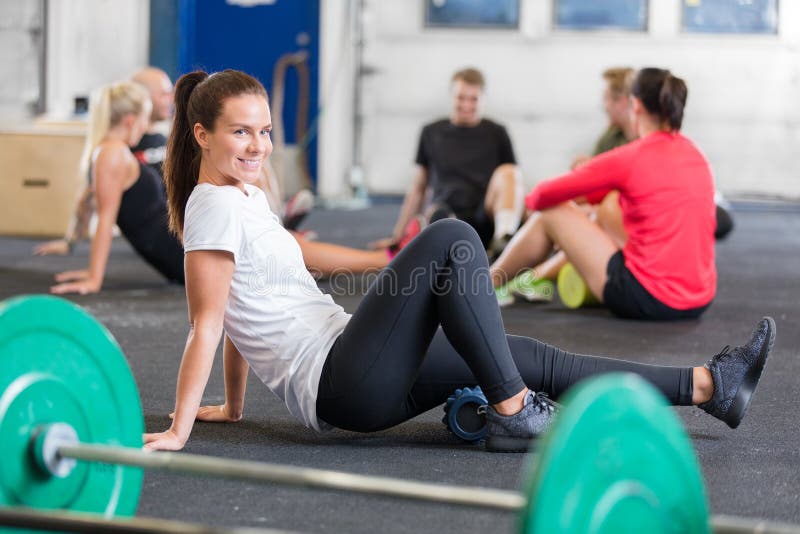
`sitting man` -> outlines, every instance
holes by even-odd
[[[421,133],[416,159],[416,174],[407,193],[392,236],[372,244],[377,247],[406,242],[410,234],[418,233],[422,224],[446,217],[454,217],[465,221],[475,228],[484,244],[493,255],[499,254],[519,226],[524,211],[522,180],[507,131],[503,126],[481,116],[484,93],[484,78],[479,70],[467,68],[454,73],[451,84],[452,106],[449,118],[438,120],[425,126]],[[421,223],[419,218],[427,198],[431,199]]]
[[[604,110],[609,122],[605,131],[596,142],[591,157],[623,145],[636,138],[637,134],[635,130],[629,108],[630,88],[635,71],[628,67],[613,67],[605,70],[602,75],[606,83],[603,95]],[[590,156],[582,155],[573,160],[572,169],[589,160]]]

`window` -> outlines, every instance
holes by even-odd
[[[519,27],[519,0],[426,0],[425,19],[425,25],[429,27],[509,28],[513,29]]]
[[[647,0],[555,0],[555,26],[560,29],[581,30],[610,29],[642,31],[647,30]]]
[[[778,22],[778,0],[683,0],[683,27],[685,31],[699,33],[734,33],[757,34],[776,34]]]

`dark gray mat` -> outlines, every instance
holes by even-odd
[[[618,356],[638,361],[676,365],[699,364],[727,344],[737,344],[747,336],[756,320],[766,313],[775,317],[778,329],[777,344],[747,418],[736,432],[695,409],[678,408],[700,459],[713,512],[800,522],[800,424],[800,392],[798,352],[800,327],[797,304],[800,293],[800,209],[747,204],[736,213],[737,226],[730,238],[718,244],[719,291],[715,303],[701,320],[681,323],[644,323],[615,319],[602,309],[567,311],[558,302],[546,305],[516,305],[503,311],[508,332],[533,336],[573,351]],[[440,482],[517,489],[525,471],[525,455],[492,455],[456,441],[442,428],[438,409],[389,431],[363,436],[340,431],[322,437],[296,423],[278,400],[251,376],[244,421],[235,425],[196,424],[187,452]],[[314,532],[458,532],[470,529],[512,532],[516,521],[511,515],[358,496],[167,475],[147,473],[138,514],[228,525],[277,527]],[[123,348],[138,381],[148,430],[166,429],[174,398],[176,372],[188,327],[183,287],[165,284],[157,274],[140,261],[123,240],[115,240],[104,291],[99,295],[69,298],[87,308],[112,331]],[[35,241],[0,237],[0,297],[47,291],[53,272],[86,266],[88,245],[79,246],[74,257],[34,258],[29,253]],[[398,205],[388,204],[357,212],[315,211],[306,224],[324,239],[359,246],[390,231]],[[204,401],[220,402],[223,397],[221,367],[217,361]],[[358,283],[354,294],[336,297],[349,312],[360,302]]]

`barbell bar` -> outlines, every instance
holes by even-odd
[[[520,492],[474,487],[455,486],[325,470],[248,461],[232,460],[184,453],[146,452],[137,449],[80,443],[70,440],[71,434],[61,422],[37,431],[31,454],[41,454],[33,460],[39,465],[46,466],[46,474],[61,477],[67,477],[75,465],[71,460],[117,464],[182,474],[215,477],[261,483],[272,483],[302,487],[351,492],[428,502],[519,512],[525,508],[528,499]],[[253,529],[222,529],[187,523],[154,519],[108,520],[87,515],[0,508],[0,524],[33,528],[58,529],[79,532],[105,532],[112,526],[119,532],[141,533],[162,532],[209,534],[249,534],[275,532]],[[776,534],[799,534],[800,528],[790,524],[720,515],[712,518],[711,527],[716,533],[735,534],[767,533]]]
[[[146,452],[136,449],[79,443],[55,442],[54,457],[37,460],[47,465],[59,464],[69,459],[84,461],[126,465],[181,474],[205,476],[261,483],[273,483],[292,486],[350,492],[427,502],[518,512],[524,509],[527,503],[527,497],[520,492],[479,487],[456,486],[326,470],[249,461],[234,460],[183,453],[159,452]],[[166,532],[208,534],[250,534],[276,532],[254,529],[217,529],[194,524],[153,519],[116,521],[95,519],[88,515],[75,519],[70,514],[56,513],[52,519],[42,512],[30,511],[27,518],[21,515],[22,522],[10,526],[33,526],[34,522],[53,529],[62,527],[74,519],[76,527],[97,526],[99,532],[112,525],[121,532]],[[800,534],[800,527],[791,524],[717,514],[711,521],[711,529],[718,534]],[[40,435],[57,434],[60,441],[65,433],[54,425]],[[6,524],[8,510],[0,509],[0,524]],[[56,472],[65,473],[57,467]],[[31,523],[24,523],[30,517]]]
[[[52,453],[34,460],[40,465],[57,466],[49,469],[47,474],[56,476],[65,462],[72,459],[93,462],[124,465],[183,474],[215,477],[259,483],[271,483],[393,497],[404,499],[509,511],[518,511],[524,507],[526,500],[522,494],[513,491],[402,480],[394,478],[363,475],[321,469],[228,459],[183,453],[161,452],[147,452],[136,449],[65,441],[59,436],[60,441],[52,446]],[[63,436],[63,422],[42,430],[40,439],[46,441],[55,433]]]
[[[202,524],[154,518],[107,518],[94,514],[48,510],[47,511],[20,507],[8,508],[0,507],[0,525],[5,527],[31,529],[45,531],[73,532],[91,534],[107,534],[111,532],[122,534],[292,534],[288,531],[271,529],[213,527]]]

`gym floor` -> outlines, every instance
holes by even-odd
[[[679,365],[698,365],[728,344],[735,345],[747,339],[753,325],[763,315],[773,315],[778,326],[776,343],[754,400],[742,425],[736,431],[694,408],[676,408],[691,437],[703,471],[712,512],[800,523],[800,379],[800,318],[797,308],[800,292],[800,204],[743,201],[734,205],[736,228],[717,248],[719,287],[715,303],[698,322],[648,323],[616,319],[603,309],[566,310],[558,301],[545,305],[517,304],[502,311],[509,333],[528,335],[576,352],[615,356],[643,362]],[[298,424],[282,405],[251,373],[244,420],[236,425],[196,424],[185,452],[420,480],[508,489],[519,488],[531,455],[487,454],[480,447],[459,442],[443,428],[440,408],[386,432],[364,435],[338,431],[322,436]],[[138,515],[196,521],[215,525],[267,527],[306,532],[399,533],[492,531],[512,533],[516,519],[510,514],[278,486],[266,486],[149,472],[145,477]],[[169,285],[139,259],[123,239],[115,240],[102,294],[70,297],[101,321],[115,336],[128,358],[139,387],[148,431],[165,430],[174,400],[176,374],[187,332],[186,304],[182,286]],[[29,254],[37,240],[0,237],[0,298],[46,292],[55,272],[87,266],[89,244],[80,244],[72,257],[34,257]],[[394,203],[381,203],[361,212],[315,210],[304,225],[317,231],[321,239],[359,247],[389,232],[399,206]],[[320,283],[348,312],[355,309],[363,293],[363,276],[344,284]],[[221,360],[218,356],[204,401],[218,404],[224,399]]]

